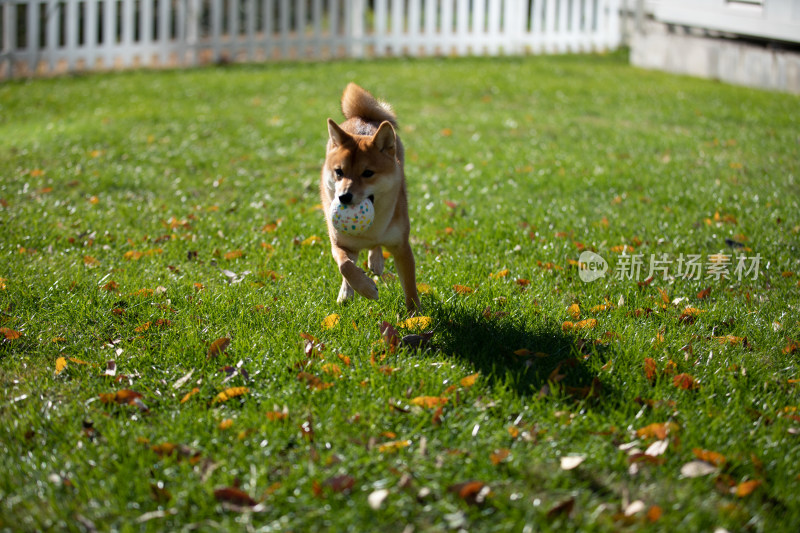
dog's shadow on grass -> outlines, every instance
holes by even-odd
[[[522,396],[565,394],[580,399],[592,399],[610,391],[603,391],[597,374],[604,361],[603,346],[574,334],[562,331],[560,323],[547,319],[533,323],[506,316],[499,316],[483,311],[442,302],[427,311],[436,326],[431,348],[437,352],[468,361],[495,386],[507,387]]]

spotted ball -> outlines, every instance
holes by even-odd
[[[365,198],[362,202],[356,205],[352,204],[343,204],[336,201],[331,204],[331,218],[334,228],[343,233],[351,235],[360,235],[369,229],[373,222],[375,215],[373,203],[369,199]]]

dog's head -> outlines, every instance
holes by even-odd
[[[332,120],[328,119],[329,140],[325,164],[323,171],[326,185],[331,196],[331,201],[336,200],[345,205],[358,204],[368,197],[374,204],[376,198],[395,189],[400,177],[397,158],[397,141],[395,132],[390,122],[383,122],[372,135],[349,134]]]

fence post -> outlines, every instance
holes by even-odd
[[[352,5],[350,13],[351,19],[349,25],[351,34],[347,36],[350,43],[350,47],[349,52],[352,57],[357,58],[364,58],[364,47],[363,43],[365,20],[365,0],[352,0]]]

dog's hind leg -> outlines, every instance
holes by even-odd
[[[369,250],[368,257],[368,266],[375,274],[379,276],[383,273],[384,267],[384,258],[381,246],[377,246]]]
[[[404,292],[406,309],[410,314],[420,309],[420,302],[416,286],[415,267],[415,260],[410,246],[407,242],[397,247],[390,250],[395,259],[395,264],[402,288]]]

